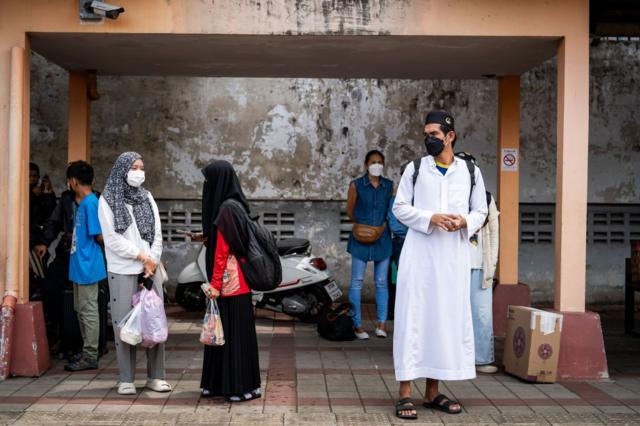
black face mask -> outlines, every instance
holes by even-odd
[[[438,156],[444,149],[444,142],[436,137],[430,136],[425,137],[425,146],[427,150],[428,154],[434,157]]]

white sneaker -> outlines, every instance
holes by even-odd
[[[120,382],[118,388],[117,393],[120,395],[136,395],[136,389],[134,383],[122,382]]]
[[[380,338],[386,338],[387,336],[387,334],[385,330],[378,328],[376,328],[375,331],[376,336]]]
[[[365,331],[361,332],[354,331],[355,334],[358,339],[363,340],[368,340],[369,338],[369,334],[366,332]]]
[[[487,374],[493,374],[497,372],[499,370],[496,366],[489,364],[485,365],[480,365],[476,366],[476,368],[477,372]]]
[[[171,385],[166,381],[165,380],[157,379],[148,379],[146,383],[145,387],[150,389],[156,392],[170,392],[172,389]]]

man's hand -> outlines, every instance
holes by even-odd
[[[34,247],[34,250],[38,256],[38,257],[42,258],[46,253],[47,251],[47,246],[43,244],[39,244]]]
[[[467,227],[467,223],[465,217],[461,215],[453,215],[455,216],[455,220],[453,222],[453,229],[450,230],[452,231],[456,231]]]
[[[433,214],[431,217],[431,224],[436,227],[449,232],[454,230],[454,224],[457,219],[457,215],[447,214]]]

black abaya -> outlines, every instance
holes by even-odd
[[[205,346],[201,383],[201,387],[209,391],[211,396],[240,396],[260,388],[260,374],[257,339],[251,292],[237,296],[221,297],[217,299],[226,342],[223,346]],[[208,239],[207,243],[206,264],[208,279],[212,277],[218,229],[234,254],[242,253],[246,235],[246,222],[249,212],[249,206],[234,170],[230,163],[223,161],[216,161],[202,170],[206,180],[203,189],[203,232]]]
[[[251,293],[237,296],[223,297],[217,299],[219,309],[225,337],[225,344],[221,346],[205,346],[201,384],[201,388],[211,391],[211,396],[222,396],[227,397],[243,395],[256,389],[260,388],[260,374],[257,339]]]

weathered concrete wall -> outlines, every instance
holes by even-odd
[[[336,210],[345,197],[348,182],[363,171],[361,162],[368,149],[379,148],[387,155],[387,175],[397,181],[400,165],[423,152],[421,132],[424,112],[437,106],[449,109],[456,116],[459,139],[458,149],[472,152],[479,158],[488,188],[495,192],[497,84],[491,80],[453,81],[185,78],[99,77],[99,89],[103,97],[92,105],[93,161],[96,167],[97,187],[101,187],[117,154],[126,150],[136,150],[145,155],[149,187],[158,198],[198,199],[202,180],[199,169],[215,158],[225,158],[235,165],[250,198],[277,201],[307,200],[332,201]],[[603,43],[591,49],[591,100],[589,201],[601,203],[638,203],[640,175],[640,120],[634,114],[640,106],[638,43]],[[522,76],[521,193],[523,202],[554,202],[555,193],[555,63],[550,61]],[[66,158],[66,72],[36,56],[32,68],[32,157],[49,174],[59,190],[63,187]],[[602,252],[589,251],[588,300],[620,300],[625,246]],[[553,252],[548,246],[524,246],[521,255],[521,279],[533,283],[535,300],[552,300]],[[341,252],[345,244],[322,240],[327,230],[308,228],[317,253],[336,260],[335,266],[342,284],[348,283],[348,257]],[[300,202],[296,210],[311,215],[309,205]],[[605,262],[597,256],[607,254]]]
[[[425,110],[443,105],[453,110],[459,122],[460,148],[481,152],[488,161],[494,161],[492,146],[495,142],[495,81],[444,81],[267,79],[105,78],[100,79],[101,100],[92,104],[93,159],[97,166],[97,184],[101,184],[117,154],[123,150],[136,149],[146,158],[149,184],[158,198],[191,198],[199,196],[202,180],[200,169],[213,159],[224,158],[234,163],[249,197],[263,199],[344,200],[349,181],[362,172],[365,153],[374,147],[387,154],[388,176],[398,177],[400,166],[422,152],[422,122]],[[34,132],[42,136],[34,140],[34,151],[40,151],[36,145],[45,142],[61,147],[65,135],[62,127],[49,125],[40,108],[34,115]],[[59,151],[56,156],[44,158],[44,168],[54,170],[65,152]]]
[[[640,121],[636,113],[640,107],[640,85],[638,79],[640,72],[640,42],[602,42],[597,46],[591,48],[590,65],[589,193],[588,200],[593,203],[638,203],[640,199]],[[522,173],[521,180],[521,201],[526,202],[555,202],[556,96],[556,62],[552,60],[525,74],[522,79],[521,142]]]

